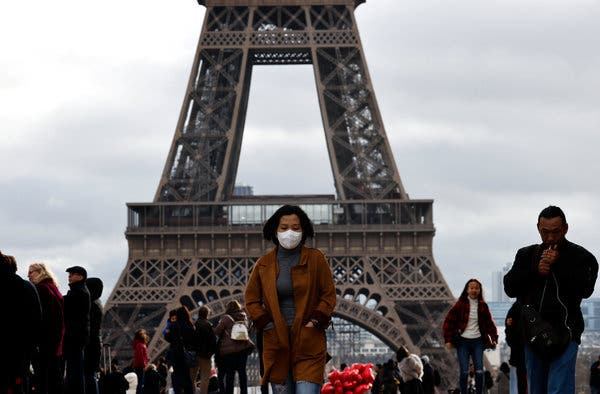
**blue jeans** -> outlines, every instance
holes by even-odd
[[[481,394],[483,391],[484,380],[483,361],[483,355],[484,345],[481,337],[472,339],[460,337],[457,346],[457,357],[458,357],[460,373],[459,378],[459,383],[461,394],[467,394],[469,373],[469,359],[472,358],[474,369],[476,394]]]
[[[551,361],[544,360],[533,353],[528,345],[525,346],[525,359],[528,381],[529,394],[562,394],[575,392],[575,368],[577,355],[579,346],[576,342],[572,341],[563,353],[557,358]]]
[[[320,394],[321,385],[313,382],[304,381],[300,381],[294,382],[291,369],[284,384],[279,384],[271,383],[273,394]]]

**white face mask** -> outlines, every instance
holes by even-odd
[[[277,238],[279,243],[283,248],[288,249],[293,249],[297,247],[300,243],[302,238],[302,232],[297,232],[290,229],[286,231],[277,233]]]

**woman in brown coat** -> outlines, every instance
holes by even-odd
[[[278,209],[264,225],[263,234],[265,239],[273,242],[276,247],[256,262],[245,292],[245,307],[257,330],[263,331],[263,354],[264,372],[261,384],[271,383],[275,394],[285,392],[293,394],[318,394],[324,379],[326,356],[326,339],[325,330],[328,326],[335,306],[336,298],[334,282],[327,260],[321,251],[305,247],[303,242],[314,235],[313,227],[307,215],[300,207],[287,205]]]

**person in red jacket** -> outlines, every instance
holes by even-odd
[[[135,333],[133,341],[134,355],[132,366],[138,378],[138,382],[136,394],[143,394],[143,382],[144,372],[146,367],[148,363],[148,359],[147,344],[150,339],[145,329],[138,329]]]
[[[466,394],[469,374],[469,359],[472,359],[475,371],[476,394],[482,394],[484,386],[483,355],[483,349],[495,348],[498,338],[497,329],[493,320],[488,306],[483,299],[481,283],[476,279],[469,279],[466,284],[458,300],[448,313],[443,324],[443,333],[447,349],[456,348],[460,371],[459,382],[461,393]]]

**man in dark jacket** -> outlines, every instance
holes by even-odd
[[[522,332],[522,325],[520,316],[521,308],[520,302],[515,301],[507,313],[505,320],[505,331],[506,341],[510,348],[509,364],[513,367],[516,373],[518,394],[527,394],[527,377],[525,364],[524,343]]]
[[[211,311],[207,306],[202,306],[198,312],[198,318],[195,323],[194,346],[197,356],[197,367],[191,369],[192,377],[192,382],[194,383],[199,372],[200,374],[200,394],[207,394],[211,368],[211,358],[216,352],[217,340],[213,330],[213,326],[208,319]]]
[[[0,253],[0,283],[1,315],[4,321],[0,325],[0,337],[3,341],[0,362],[0,393],[12,392],[16,394],[28,392],[28,372],[32,357],[37,348],[41,335],[39,329],[42,320],[41,307],[36,289],[33,285],[16,274],[17,269],[16,260],[11,256],[7,256]]]
[[[422,384],[424,394],[435,394],[435,387],[440,385],[441,381],[441,378],[439,373],[433,366],[430,362],[429,357],[424,354],[421,359],[423,365],[423,369]]]
[[[64,297],[64,308],[65,330],[63,349],[63,355],[65,360],[66,376],[66,388],[68,394],[85,394],[84,361],[84,348],[88,344],[90,335],[90,294],[86,285],[87,272],[83,267],[77,266],[67,268],[69,285],[70,289]]]
[[[90,316],[90,339],[84,350],[84,369],[86,389],[86,394],[98,394],[98,387],[96,378],[96,374],[100,369],[100,363],[102,347],[100,334],[100,330],[102,318],[102,305],[100,299],[103,289],[103,283],[101,279],[97,278],[87,278],[85,282],[90,294],[91,303]]]
[[[533,245],[522,248],[517,252],[513,266],[504,278],[505,293],[510,297],[516,297],[523,305],[529,304],[539,311],[542,318],[547,321],[554,327],[562,327],[570,331],[572,340],[561,354],[552,359],[541,357],[527,344],[525,348],[525,360],[529,385],[531,394],[554,392],[566,393],[575,391],[575,367],[578,349],[584,327],[584,322],[580,306],[582,299],[590,297],[593,292],[598,272],[598,264],[594,256],[584,248],[566,240],[565,236],[568,230],[568,225],[563,211],[555,206],[549,206],[539,213],[537,227],[542,241],[542,245]]]

